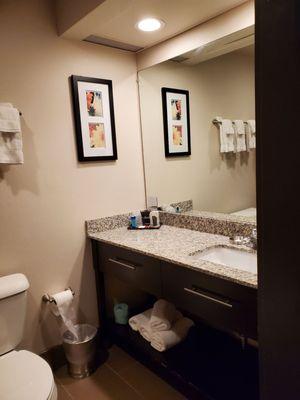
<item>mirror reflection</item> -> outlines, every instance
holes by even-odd
[[[215,212],[243,216],[255,221],[256,211],[255,148],[255,104],[254,81],[254,46],[250,45],[207,60],[196,51],[176,58],[139,72],[139,86],[147,196],[157,196],[160,205],[191,199],[193,203],[193,210]]]

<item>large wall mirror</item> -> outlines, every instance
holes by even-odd
[[[250,43],[243,47],[209,58],[196,50],[154,66],[139,72],[139,82],[143,145],[147,196],[157,196],[160,204],[168,204],[191,199],[193,203],[193,212],[206,211],[242,216],[254,222],[256,217],[256,207],[255,148],[240,149],[237,142],[243,138],[233,123],[235,134],[228,139],[234,140],[234,150],[226,153],[220,152],[220,125],[213,120],[218,116],[234,121],[239,120],[244,121],[245,133],[244,140],[247,142],[247,121],[255,121],[254,64],[254,45]],[[190,141],[191,155],[180,155],[180,148],[184,143],[185,122],[180,122],[181,116],[184,120],[186,116],[185,98],[181,97],[179,102],[170,100],[170,115],[175,127],[170,136],[179,150],[178,154],[166,155],[165,142],[166,129],[164,125],[165,111],[162,88],[170,88],[189,92]]]

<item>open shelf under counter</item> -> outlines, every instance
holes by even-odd
[[[239,341],[225,333],[221,332],[203,324],[199,324],[191,329],[187,338],[180,344],[165,352],[161,353],[152,348],[150,344],[137,332],[133,331],[128,325],[118,325],[109,319],[107,328],[110,339],[137,360],[146,366],[182,393],[187,399],[196,400],[259,400],[258,377],[258,354],[257,349],[247,346],[243,349]]]

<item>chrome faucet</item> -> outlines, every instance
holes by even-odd
[[[255,251],[257,248],[257,229],[253,228],[255,229],[252,229],[251,235],[246,237],[242,236],[238,236],[230,237],[230,240],[233,244],[238,245],[244,245],[253,248]]]
[[[252,245],[253,249],[257,250],[257,229],[255,228],[253,228],[250,237],[250,242]]]

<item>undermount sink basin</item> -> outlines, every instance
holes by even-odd
[[[194,259],[209,261],[215,263],[220,264],[244,271],[253,273],[257,273],[257,256],[255,253],[247,252],[248,251],[233,248],[221,247],[211,247],[206,250],[197,252],[193,256]]]

